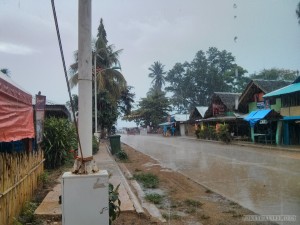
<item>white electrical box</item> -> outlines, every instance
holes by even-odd
[[[106,170],[102,170],[96,173],[85,175],[79,175],[73,174],[69,172],[64,173],[62,179],[63,183],[62,188],[62,221],[63,225],[109,225],[108,184],[108,174]]]

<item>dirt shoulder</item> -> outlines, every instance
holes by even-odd
[[[159,190],[153,191],[159,193],[164,196],[162,202],[156,205],[165,219],[167,220],[167,224],[178,225],[184,224],[197,225],[205,224],[206,225],[229,225],[240,224],[244,225],[261,224],[272,224],[274,223],[262,222],[254,222],[244,221],[244,215],[255,215],[252,211],[244,208],[237,204],[226,199],[220,195],[209,190],[179,173],[160,166],[159,163],[150,157],[139,152],[127,145],[122,144],[122,148],[130,158],[127,162],[117,162],[127,168],[132,174],[139,173],[151,173],[159,177]],[[148,215],[140,216],[133,213],[121,213],[120,217],[113,223],[114,225],[133,224],[137,225],[156,224],[165,224]],[[143,188],[145,192],[149,192],[151,190]],[[133,192],[136,189],[132,188]]]

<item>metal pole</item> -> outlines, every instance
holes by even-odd
[[[79,116],[78,120],[79,130],[79,135],[81,138],[81,142],[83,157],[85,159],[92,157],[92,60],[91,37],[91,0],[78,0],[79,6],[78,29],[78,67],[79,77],[78,82],[79,104]]]
[[[95,133],[97,136],[97,79],[96,64],[97,60],[96,59],[97,56],[96,51],[95,49],[94,62],[94,96],[95,94],[94,98],[95,104],[94,103],[95,107],[95,120],[94,118],[95,122]]]

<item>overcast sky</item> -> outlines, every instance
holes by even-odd
[[[113,0],[107,1],[93,0],[92,5],[92,34],[95,38],[101,16],[103,18],[109,44],[114,44],[117,49],[123,49],[120,59],[123,73],[129,85],[134,86],[137,100],[144,97],[150,86],[151,81],[148,77],[148,68],[155,61],[159,61],[165,65],[166,70],[170,70],[177,62],[191,61],[199,50],[206,50],[210,47],[216,47],[220,50],[231,51],[236,58],[236,62],[250,73],[258,72],[263,69],[275,67],[296,70],[300,70],[300,26],[297,22],[295,11],[298,0],[162,0]],[[50,0],[0,0],[0,68],[8,68],[11,72],[11,78],[33,95],[40,91],[49,99],[57,103],[64,103],[68,100],[67,87],[65,81],[55,29]],[[73,0],[59,0],[55,2],[67,67],[74,61],[73,54],[78,47],[78,2]],[[235,43],[235,36],[239,37]]]

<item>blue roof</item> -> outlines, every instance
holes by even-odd
[[[265,109],[263,110],[259,110],[250,112],[244,119],[245,120],[249,122],[251,127],[254,127],[255,123],[262,119],[266,116],[271,112],[271,109]]]
[[[264,97],[270,97],[282,95],[291,93],[300,91],[300,82],[298,83],[294,83],[287,86],[279,89],[272,92],[270,92],[262,97],[266,98]]]

